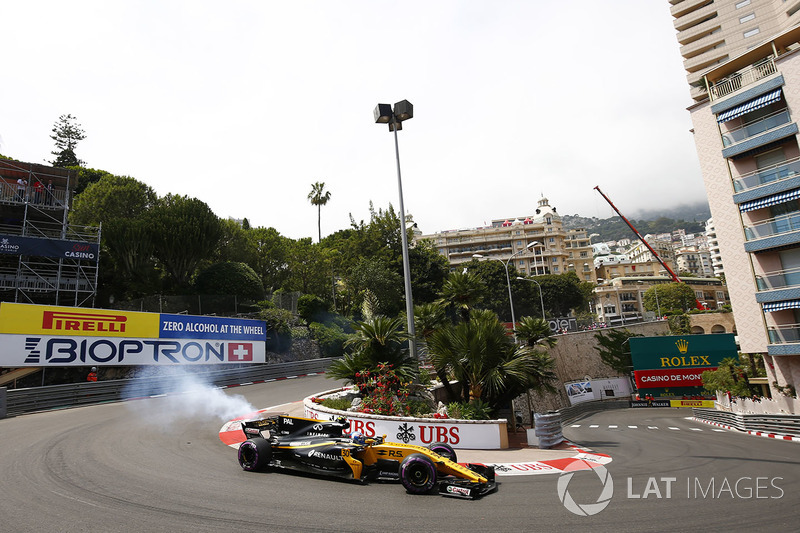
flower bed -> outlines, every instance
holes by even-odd
[[[445,442],[457,449],[508,449],[507,420],[470,420],[404,417],[345,411],[328,408],[318,403],[320,399],[336,395],[346,390],[355,391],[355,387],[322,392],[304,399],[304,411],[307,418],[327,420],[337,416],[346,417],[350,422],[352,431],[360,431],[366,436],[386,435],[388,441],[427,446],[435,442]]]

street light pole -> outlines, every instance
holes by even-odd
[[[505,261],[497,258],[487,257],[487,259],[500,261],[504,265],[507,281],[508,292],[512,324],[512,330],[515,342],[517,341],[516,334],[516,323],[510,279],[508,267],[510,262],[518,255],[530,249],[535,243],[529,243],[526,247],[514,253]],[[480,259],[485,257],[480,254],[473,254],[473,258]]]
[[[542,315],[542,319],[546,321],[545,308],[544,309],[543,296],[542,289],[540,283],[533,279],[521,277],[517,277],[518,280],[522,280],[534,282],[537,286],[539,291],[541,307]]]
[[[406,306],[410,353],[412,358],[417,358],[414,317],[414,310],[411,283],[407,233],[400,164],[399,147],[397,131],[402,129],[402,121],[413,118],[413,106],[406,99],[395,104],[393,109],[387,104],[378,104],[374,110],[375,123],[388,123],[390,131],[394,133],[398,187],[399,195],[400,225]]]

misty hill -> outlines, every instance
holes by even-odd
[[[706,220],[711,216],[707,202],[700,203],[659,210],[653,209],[625,215],[642,235],[669,232],[679,229],[683,229],[688,233],[704,232]],[[596,233],[601,236],[592,242],[615,240],[626,238],[635,239],[635,235],[620,217],[616,216],[604,219],[593,217],[584,217],[577,215],[562,215],[563,226],[568,229],[585,228],[591,233]]]

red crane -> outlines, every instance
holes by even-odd
[[[600,190],[599,186],[595,186],[594,188],[607,202],[612,208],[634,233],[643,245],[647,247],[647,248],[661,265],[669,274],[675,283],[683,283],[681,279],[675,273],[657,253],[625,216],[624,216],[607,196]],[[696,309],[708,309],[699,300],[695,299]]]

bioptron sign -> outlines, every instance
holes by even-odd
[[[195,316],[20,304],[3,302],[0,309],[0,366],[9,367],[40,366],[78,366],[176,365],[266,362],[266,323],[262,321],[232,318]]]
[[[705,371],[716,370],[721,359],[738,356],[733,334],[714,334],[712,335],[698,335],[631,338],[630,341],[636,385],[640,389],[702,387],[701,374]]]

